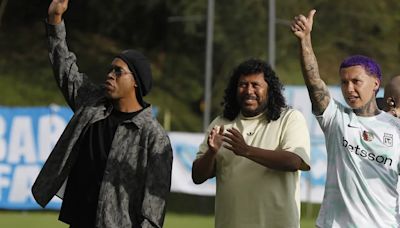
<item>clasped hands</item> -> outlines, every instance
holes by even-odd
[[[225,133],[224,132],[224,127],[222,126],[214,126],[211,131],[208,137],[208,143],[209,149],[216,154],[221,147],[222,146],[227,149],[232,151],[235,154],[239,156],[246,156],[250,148],[250,146],[246,144],[246,143],[241,133],[235,128],[233,128],[227,129]]]

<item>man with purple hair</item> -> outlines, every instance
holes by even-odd
[[[400,134],[400,121],[391,115],[378,109],[376,101],[376,95],[381,82],[381,72],[377,62],[365,56],[357,55],[346,58],[342,63],[339,71],[343,96],[349,107],[342,105],[331,96],[326,85],[320,76],[317,62],[311,43],[311,32],[315,10],[311,10],[307,16],[301,15],[295,17],[290,28],[299,41],[303,76],[308,89],[313,111],[325,135],[327,154],[327,174],[324,197],[316,224],[317,227],[399,227],[398,215],[399,211],[397,204],[399,196],[396,188],[399,174]]]

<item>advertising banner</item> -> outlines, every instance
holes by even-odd
[[[37,175],[72,115],[72,111],[67,107],[50,106],[46,107],[0,107],[0,209],[20,209],[27,210],[40,208],[33,198],[31,192],[31,187]],[[301,179],[301,197],[302,201],[318,203],[322,201],[326,172],[326,154],[324,136],[315,118],[311,112],[311,107],[306,87],[288,86],[285,91],[288,104],[302,112],[306,119],[309,129],[311,141],[311,164],[312,168],[310,172],[302,172]],[[200,185],[195,185],[191,178],[191,166],[198,150],[199,145],[204,139],[204,133],[169,132],[174,154],[171,191],[199,195],[215,195],[215,178],[211,179]],[[343,103],[340,87],[330,87],[331,95]],[[51,209],[59,209],[62,202],[56,196],[46,208]]]
[[[0,209],[34,209],[39,207],[34,200],[31,191],[31,187],[35,179],[41,168],[72,115],[72,111],[68,108],[64,107],[51,106],[49,107],[34,107],[18,108],[0,107]],[[60,208],[60,200],[54,199],[46,208]]]

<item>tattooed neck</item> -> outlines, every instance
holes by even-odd
[[[372,98],[374,99],[372,99],[363,106],[357,109],[353,109],[353,111],[356,115],[361,116],[374,116],[379,114],[380,112],[375,101],[375,97]]]

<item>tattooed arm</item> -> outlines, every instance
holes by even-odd
[[[291,29],[295,36],[299,39],[300,47],[300,54],[302,71],[304,80],[307,87],[312,105],[313,114],[320,115],[324,112],[328,105],[330,100],[330,95],[327,87],[324,81],[320,77],[317,60],[315,55],[313,51],[311,40],[311,34],[313,22],[313,18],[316,11],[315,10],[311,10],[306,18],[304,15],[299,15],[295,17],[291,25]]]

